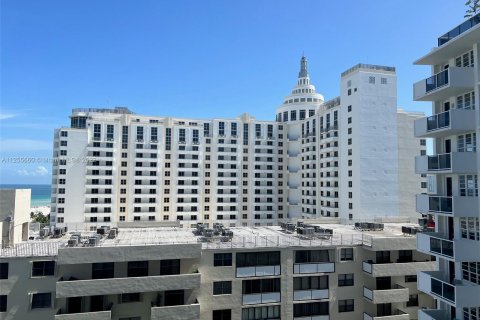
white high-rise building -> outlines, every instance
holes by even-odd
[[[340,96],[319,105],[315,104],[315,97],[321,98],[310,83],[305,62],[302,57],[302,70],[299,76],[299,84],[294,89],[292,96],[287,97],[283,106],[277,110],[277,120],[286,123],[287,136],[282,138],[288,147],[287,155],[289,216],[313,217],[318,216],[338,217],[351,220],[360,220],[380,216],[415,216],[415,211],[411,199],[426,189],[425,177],[414,176],[414,163],[411,159],[412,154],[420,155],[426,152],[425,140],[415,138],[409,130],[413,127],[413,121],[424,115],[419,113],[406,112],[397,108],[396,76],[394,67],[359,64],[342,73],[340,87],[341,92]],[[293,99],[297,94],[304,98]]]
[[[419,311],[419,320],[458,319],[468,320],[479,319],[480,311],[480,218],[478,191],[478,178],[480,158],[476,149],[480,124],[478,107],[480,92],[480,14],[475,15],[439,38],[437,47],[415,62],[415,64],[432,66],[432,76],[414,84],[414,99],[418,101],[432,101],[432,116],[415,121],[415,137],[433,139],[433,156],[420,156],[415,159],[417,173],[429,175],[428,194],[417,195],[417,210],[421,213],[434,216],[435,224],[435,232],[418,234],[417,247],[419,251],[437,256],[437,271],[420,272],[418,276],[418,289],[437,299],[437,309]]]
[[[422,178],[413,174],[413,162],[399,164],[399,159],[424,152],[425,146],[411,134],[400,137],[398,128],[410,127],[418,114],[397,111],[395,70],[391,67],[359,64],[343,73],[341,79],[341,96],[326,103],[310,82],[306,58],[302,57],[297,83],[292,92],[277,109],[276,121],[260,121],[247,114],[231,119],[191,119],[138,115],[125,108],[105,109],[73,109],[71,117],[71,126],[55,130],[53,175],[51,220],[60,226],[67,226],[81,230],[94,229],[103,225],[120,225],[124,222],[151,223],[179,220],[183,224],[223,222],[226,226],[256,226],[277,224],[279,219],[305,217],[312,218],[327,216],[353,220],[371,219],[377,216],[415,215],[412,206],[401,206],[405,199],[422,192]]]

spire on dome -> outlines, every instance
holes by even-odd
[[[301,63],[301,67],[298,78],[304,78],[309,76],[308,74],[307,65],[307,61],[306,57],[302,54]]]

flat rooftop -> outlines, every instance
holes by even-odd
[[[323,246],[328,247],[346,245],[346,246],[359,245],[371,246],[375,239],[412,237],[402,233],[402,226],[418,227],[418,224],[406,223],[384,223],[384,229],[380,231],[364,231],[355,229],[354,225],[336,224],[310,223],[311,225],[333,230],[333,236],[316,236],[308,237],[300,235],[295,232],[291,233],[285,231],[279,226],[249,227],[235,227],[229,228],[233,233],[233,237],[229,239],[220,237],[215,237],[203,242],[202,237],[194,234],[195,229],[190,228],[172,227],[119,228],[116,238],[110,239],[105,236],[101,238],[97,247],[139,246],[156,245],[190,244],[202,243],[202,249],[254,248],[260,248],[277,247],[282,248],[294,246],[299,247]],[[40,239],[37,235],[36,239],[21,243],[13,247],[0,249],[0,258],[11,257],[54,256],[58,254],[58,249],[68,247],[67,244],[73,232],[69,232],[58,238],[48,237]],[[95,235],[95,232],[81,232],[81,243],[76,247],[89,246],[82,243],[88,242],[88,238]]]

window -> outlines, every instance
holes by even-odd
[[[273,251],[271,252],[259,252],[237,253],[236,256],[236,263],[237,267],[263,266],[274,265],[280,265],[280,251]]]
[[[316,290],[327,289],[329,288],[328,277],[328,276],[324,275],[326,276],[294,277],[293,282],[294,290]]]
[[[123,303],[137,302],[140,301],[140,293],[127,293],[125,294],[121,294],[120,302]]]
[[[303,250],[301,251],[295,251],[295,263],[314,263],[331,262],[331,258],[328,250]]]
[[[466,320],[478,320],[478,316],[480,315],[480,307],[466,307],[468,308],[463,308],[463,319]]]
[[[168,260],[161,260],[160,263],[160,275],[171,275],[180,274],[180,260],[178,259],[172,259]]]
[[[213,295],[218,295],[231,294],[232,292],[232,282],[230,281],[221,281],[217,282],[213,282]]]
[[[341,249],[340,250],[340,261],[353,261],[353,248],[343,248]]]
[[[252,294],[267,293],[276,292],[280,292],[280,278],[272,278],[270,279],[264,279],[246,280],[242,281],[242,294],[245,295]]]
[[[466,218],[461,216],[460,221],[460,225],[461,237],[467,239],[480,241],[480,228],[479,223],[480,219],[472,217]]]
[[[381,84],[384,85],[388,84],[387,83],[387,78],[383,78],[382,76],[381,80]]]
[[[51,293],[34,293],[36,294],[32,294],[31,307],[31,309],[46,308],[50,308],[52,303],[52,298]]]
[[[0,263],[0,279],[8,279],[8,275],[9,265],[8,263]]]
[[[231,309],[225,309],[221,310],[213,310],[212,315],[212,320],[230,320],[232,319],[231,314]]]
[[[32,265],[32,277],[51,276],[53,276],[55,272],[55,261],[34,261]]]
[[[352,273],[350,274],[339,274],[338,277],[338,286],[340,287],[349,286],[353,286],[354,284],[354,274]]]
[[[213,266],[216,267],[227,267],[232,265],[232,254],[230,253],[215,253],[213,256]]]
[[[409,301],[406,302],[406,306],[409,307],[414,307],[419,305],[418,296],[417,294],[413,294],[409,295]]]
[[[476,150],[476,133],[472,133],[468,134],[462,135],[457,136],[457,151],[460,152],[475,152]]]
[[[329,313],[329,303],[327,302],[316,302],[314,303],[308,303],[294,304],[294,318],[297,317],[307,317],[323,315],[328,315]]]
[[[476,284],[480,284],[480,262],[462,262],[462,279]]]
[[[128,264],[128,269],[127,273],[128,277],[141,277],[148,276],[148,261],[129,261]]]
[[[347,108],[348,112],[351,112],[352,111],[352,107],[350,104]]]
[[[397,262],[401,263],[406,262],[412,262],[413,260],[413,255],[412,250],[399,250],[399,257],[397,261]]]
[[[405,281],[406,283],[409,282],[417,282],[417,276],[415,275],[406,275],[405,277]]]
[[[338,311],[339,313],[344,312],[350,312],[354,311],[354,299],[347,299],[345,300],[339,300],[338,303]]]
[[[276,319],[280,319],[280,307],[279,305],[275,305],[273,306],[253,307],[247,308],[243,308],[242,311],[242,320],[253,320]]]
[[[369,76],[369,84],[375,84],[375,77],[373,76]]]
[[[92,266],[92,279],[102,279],[113,278],[114,276],[114,263],[112,262],[107,262],[105,263],[93,263]]]
[[[460,196],[478,196],[478,188],[477,175],[460,175],[459,178],[459,188]]]
[[[6,312],[7,310],[7,295],[0,295],[0,312]]]

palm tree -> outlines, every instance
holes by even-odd
[[[467,18],[471,17],[480,12],[480,0],[468,0],[465,4],[468,8],[464,17]]]

